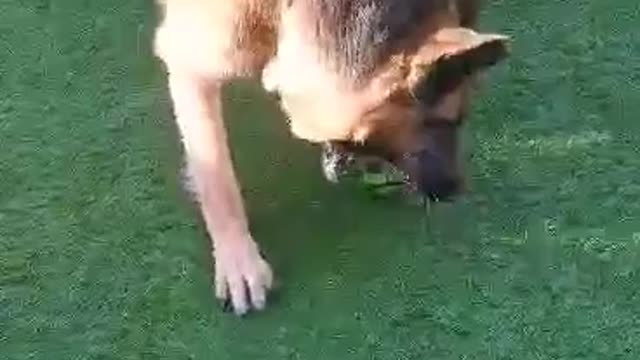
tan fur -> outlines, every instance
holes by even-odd
[[[182,67],[206,77],[218,79],[228,79],[236,77],[257,75],[268,60],[272,57],[275,50],[276,32],[278,9],[278,0],[163,0],[160,4],[163,16],[155,37],[155,52],[171,67]]]

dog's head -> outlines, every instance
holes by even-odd
[[[470,89],[475,74],[493,65],[506,56],[506,38],[499,35],[486,35],[462,28],[444,28],[436,32],[413,56],[396,59],[371,80],[369,91],[378,95],[378,103],[369,103],[369,107],[364,108],[350,139],[330,142],[335,148],[358,154],[376,155],[391,162],[408,175],[408,179],[417,189],[430,197],[444,199],[457,192],[462,185],[461,166],[459,162],[459,131],[464,122]]]
[[[392,163],[406,174],[411,183],[421,192],[428,196],[442,199],[454,194],[460,189],[462,180],[459,158],[459,130],[464,121],[470,87],[474,76],[507,57],[507,37],[500,35],[479,33],[463,25],[458,13],[444,11],[423,18],[424,23],[418,25],[404,38],[396,38],[385,49],[393,49],[379,58],[368,71],[360,71],[361,76],[349,76],[349,71],[331,71],[331,64],[336,64],[329,51],[323,63],[304,49],[311,47],[300,40],[305,36],[305,26],[297,23],[298,34],[282,37],[278,55],[279,61],[275,84],[270,88],[280,90],[283,106],[289,115],[293,132],[301,138],[330,144],[334,150],[379,157]],[[353,60],[342,67],[358,66]],[[287,30],[294,31],[296,22],[292,22]]]

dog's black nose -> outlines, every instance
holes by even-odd
[[[411,154],[406,159],[405,168],[410,180],[418,191],[428,198],[433,201],[449,201],[459,191],[460,185],[459,181],[451,169],[452,165],[447,162],[445,158],[439,156],[437,152],[426,150]]]
[[[450,179],[439,179],[431,181],[431,180],[418,184],[418,190],[428,198],[433,201],[450,201],[455,194],[457,193],[458,189],[458,184],[456,180]]]

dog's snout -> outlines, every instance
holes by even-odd
[[[419,185],[419,191],[432,200],[445,201],[450,200],[453,195],[457,192],[458,188],[457,180],[451,179],[437,179],[439,180],[429,181],[425,182]]]
[[[411,181],[419,192],[432,200],[444,201],[448,200],[459,191],[460,185],[460,181],[450,168],[451,166],[446,159],[440,156],[435,151],[424,150],[419,152],[408,155],[405,162],[405,168]]]

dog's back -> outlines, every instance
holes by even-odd
[[[327,62],[336,62],[336,70],[343,76],[365,77],[386,61],[391,55],[403,52],[408,52],[420,45],[426,35],[433,32],[447,22],[456,19],[451,25],[469,26],[474,23],[476,15],[476,0],[470,0],[299,0],[293,2],[293,7],[298,7],[297,11],[308,19],[306,29],[309,40],[314,42]]]
[[[315,46],[329,58],[339,62],[338,66],[351,73],[361,75],[374,68],[399,47],[407,46],[406,41],[411,38],[417,27],[425,23],[425,18],[435,18],[441,15],[455,13],[462,26],[472,27],[475,21],[477,5],[475,0],[243,0],[157,0],[163,14],[163,19],[156,36],[156,52],[163,58],[216,77],[230,77],[256,75],[276,53],[278,30],[283,25],[280,21],[283,11],[293,12],[306,19],[305,30],[306,40]]]

